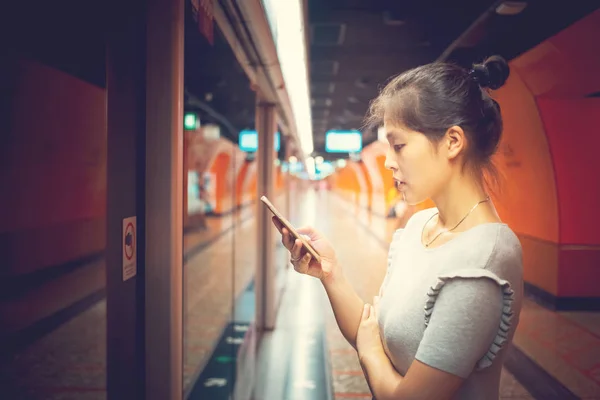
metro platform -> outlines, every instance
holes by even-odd
[[[236,358],[245,333],[251,326],[254,297],[252,276],[255,268],[256,249],[251,240],[238,239],[234,253],[230,251],[231,237],[248,238],[256,231],[253,207],[246,207],[226,218],[219,218],[220,233],[190,232],[185,236],[185,317],[183,381],[188,399],[217,399],[235,398],[235,386],[242,380],[251,381],[253,399],[370,399],[371,395],[359,365],[356,353],[341,335],[323,289],[317,280],[297,274],[287,264],[287,254],[281,245],[277,246],[279,304],[275,328],[264,333],[256,358],[256,369],[249,380],[240,369],[233,373],[221,365]],[[600,312],[554,312],[526,299],[514,343],[504,368],[501,383],[501,399],[600,399]],[[86,310],[1,359],[0,372],[3,399],[106,399],[106,348],[106,307],[103,299]],[[385,271],[388,244],[394,229],[394,220],[386,219],[359,208],[334,192],[298,189],[290,195],[291,220],[295,225],[311,224],[324,233],[333,243],[346,275],[361,297],[368,302],[377,292]],[[224,280],[221,266],[233,257],[237,259],[233,280]],[[231,289],[236,294],[235,301],[223,301]]]
[[[537,304],[532,299],[525,299],[520,322],[510,354],[506,361],[502,376],[500,398],[507,399],[600,399],[600,312],[553,312]],[[296,198],[299,215],[296,220],[311,224],[321,231],[332,242],[345,274],[364,301],[370,301],[377,292],[384,275],[387,256],[387,246],[395,228],[396,221],[377,216],[357,206],[334,192],[317,192],[307,191]],[[312,304],[314,309],[294,313],[300,317],[305,316],[309,321],[315,318],[314,314],[323,313],[323,333],[326,338],[324,362],[328,363],[331,396],[322,398],[371,400],[371,394],[365,380],[355,351],[342,336],[323,290],[309,278],[292,273],[288,287],[303,287],[287,293],[293,300],[283,299],[279,314],[284,322],[298,304]],[[302,326],[310,330],[312,324],[295,320],[290,326]],[[309,386],[300,375],[294,385],[300,388]],[[285,335],[285,324],[281,333],[276,329],[272,336]],[[317,397],[305,395],[290,398],[312,399]],[[273,380],[268,380],[267,387],[272,388]],[[318,301],[305,298],[315,295]],[[268,395],[259,398],[280,398]],[[289,311],[284,308],[287,304],[291,305]]]

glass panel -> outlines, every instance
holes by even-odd
[[[224,399],[239,398],[249,381],[243,365],[253,365],[250,327],[254,317],[254,297],[252,281],[255,263],[256,235],[253,221],[256,185],[256,167],[252,155],[241,151],[238,145],[239,132],[254,129],[254,113],[255,96],[244,73],[223,35],[215,23],[213,35],[206,35],[203,28],[199,28],[197,7],[191,2],[186,2],[185,59],[185,85],[186,89],[184,147],[184,292],[184,362],[183,369],[184,398]],[[250,364],[239,361],[248,359],[250,354]]]
[[[11,48],[5,48],[0,83],[2,94],[0,105],[1,138],[0,152],[0,399],[106,399],[106,346],[105,267],[104,263],[106,204],[106,105],[104,44],[100,22],[89,18],[86,7],[71,1],[69,11],[59,5],[39,2],[34,5],[17,2],[10,9]]]

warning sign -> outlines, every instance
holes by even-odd
[[[137,272],[136,253],[137,238],[136,229],[136,216],[123,219],[123,233],[122,237],[123,255],[123,282],[135,276]]]

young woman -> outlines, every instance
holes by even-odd
[[[488,90],[501,87],[510,73],[505,59],[495,56],[469,70],[447,63],[433,63],[410,70],[391,80],[371,105],[370,120],[383,122],[389,143],[386,165],[409,205],[430,198],[437,207],[417,212],[402,229],[397,230],[390,245],[387,272],[373,305],[364,303],[345,279],[330,243],[317,231],[309,227],[298,230],[310,238],[311,243],[322,258],[321,264],[316,263],[274,218],[274,223],[282,234],[282,241],[290,252],[295,271],[320,278],[328,295],[341,332],[356,349],[367,380],[375,399],[497,399],[503,360],[518,323],[522,297],[522,259],[520,241],[507,225],[501,222],[487,192],[487,178],[495,176],[491,160],[501,137],[502,121],[499,104],[489,96]]]

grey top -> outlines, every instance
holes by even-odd
[[[404,376],[414,359],[430,366],[466,379],[455,398],[459,399],[498,400],[500,376],[506,348],[511,343],[519,318],[522,300],[522,250],[518,238],[506,224],[500,223],[481,224],[459,234],[453,239],[435,248],[425,248],[420,239],[425,222],[438,210],[428,209],[417,213],[410,219],[405,228],[395,232],[389,250],[387,272],[380,290],[378,321],[385,351],[398,373]]]

